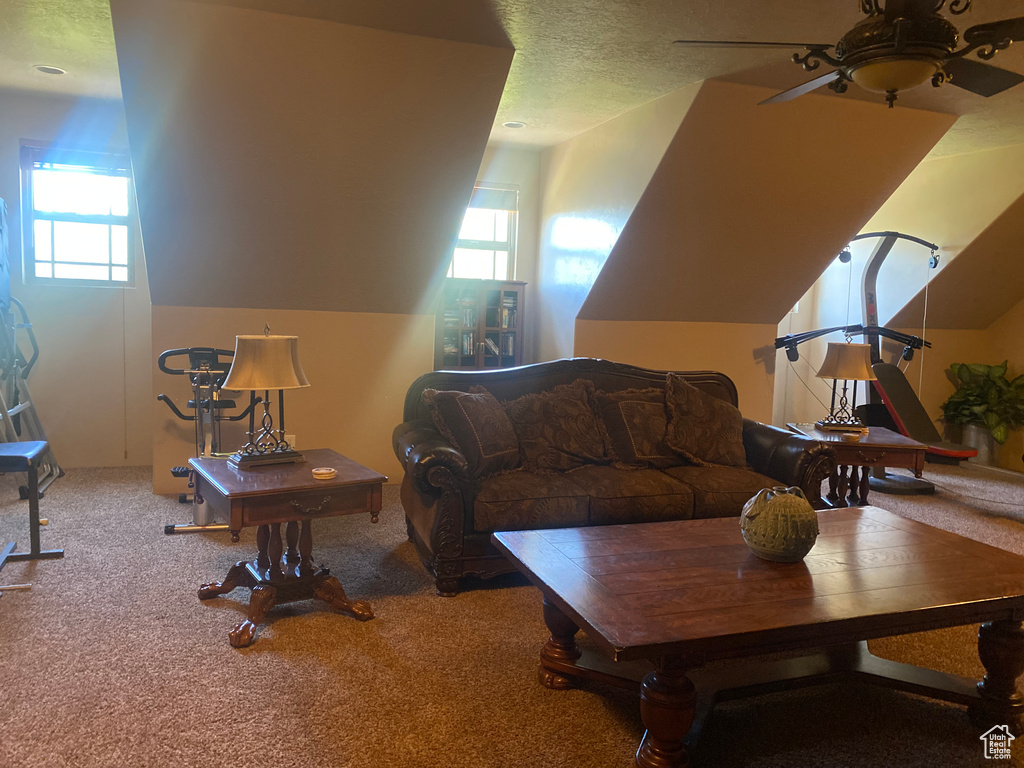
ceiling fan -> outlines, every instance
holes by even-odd
[[[870,92],[883,93],[891,109],[899,93],[929,81],[936,87],[947,82],[984,97],[993,96],[1024,81],[1024,75],[984,63],[1015,42],[1024,41],[1024,17],[981,24],[967,28],[962,36],[964,46],[958,49],[961,35],[953,23],[940,14],[948,0],[859,0],[860,9],[866,16],[835,44],[772,42],[675,40],[676,44],[697,47],[803,47],[807,53],[793,55],[792,60],[808,71],[817,70],[823,61],[835,69],[761,102],[765,104],[788,101],[825,85],[836,93],[845,93],[850,81]],[[951,0],[947,11],[955,17],[971,9],[972,0]],[[966,56],[976,52],[980,61]]]

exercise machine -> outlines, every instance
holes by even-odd
[[[192,347],[164,351],[158,358],[158,367],[165,373],[175,376],[188,376],[192,387],[192,397],[187,404],[190,414],[182,411],[168,395],[160,394],[156,399],[165,403],[178,419],[194,423],[195,456],[227,459],[233,451],[223,452],[221,448],[221,422],[226,421],[239,421],[247,417],[262,399],[251,395],[249,405],[238,415],[227,415],[227,411],[236,407],[235,400],[222,398],[222,387],[231,366],[234,351],[209,347]],[[193,519],[191,524],[167,524],[164,530],[169,535],[202,531],[227,530],[227,524],[214,522],[210,505],[194,504],[194,494],[180,493],[179,503],[192,503]],[[194,488],[194,474],[186,465],[170,469],[173,477],[188,478],[188,489]],[[176,358],[187,358],[187,367],[175,368],[167,363]]]
[[[35,459],[38,477],[38,492],[41,497],[51,483],[65,473],[58,464],[29,391],[27,380],[39,356],[39,347],[26,311],[22,303],[10,295],[10,282],[6,204],[0,199],[0,443],[39,442],[46,444],[45,450]],[[33,352],[26,358],[19,345],[20,338],[26,340]],[[21,485],[18,492],[22,501],[30,498],[29,485]]]
[[[926,461],[940,463],[954,463],[978,455],[975,449],[943,440],[900,366],[882,361],[880,339],[887,338],[905,344],[900,360],[910,363],[916,351],[932,345],[918,337],[878,325],[877,277],[883,263],[898,241],[906,240],[930,249],[929,269],[938,267],[937,245],[916,237],[892,231],[861,233],[850,242],[875,238],[879,240],[867,262],[862,282],[862,302],[864,325],[843,326],[780,337],[775,342],[776,349],[785,347],[789,361],[794,362],[800,357],[796,346],[805,341],[838,331],[851,335],[863,335],[869,345],[873,372],[877,378],[868,389],[868,402],[856,408],[857,416],[867,425],[885,427],[926,445]],[[934,485],[927,480],[887,474],[884,468],[874,468],[869,481],[871,489],[886,493],[909,494],[928,494],[934,492]],[[849,248],[839,257],[845,264],[850,262]]]

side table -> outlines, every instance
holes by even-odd
[[[926,446],[918,442],[885,428],[871,426],[866,433],[847,433],[818,429],[814,423],[787,423],[790,430],[827,444],[836,450],[838,466],[829,479],[829,491],[826,497],[833,507],[868,505],[869,475],[872,467],[910,468],[918,479],[922,476]]]
[[[264,466],[246,470],[234,469],[223,459],[193,458],[188,463],[195,472],[195,503],[210,505],[214,514],[228,520],[233,542],[237,541],[242,527],[257,525],[258,556],[253,560],[237,562],[222,581],[203,584],[197,592],[201,601],[225,594],[240,586],[251,589],[247,618],[229,631],[229,643],[237,649],[253,644],[258,628],[273,605],[312,598],[323,600],[339,611],[364,622],[374,617],[369,603],[349,599],[339,581],[325,568],[315,566],[312,560],[312,519],[368,512],[375,524],[381,507],[382,485],[388,478],[329,449],[304,451],[305,462]],[[311,471],[314,467],[334,467],[338,475],[328,480],[315,480]],[[286,524],[283,542],[280,525]]]

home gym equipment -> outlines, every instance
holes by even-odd
[[[955,463],[978,454],[974,449],[942,440],[934,424],[901,369],[896,365],[882,361],[880,339],[889,338],[905,345],[900,359],[910,363],[915,351],[932,345],[920,338],[878,325],[877,277],[883,263],[899,240],[906,240],[930,249],[929,269],[938,267],[937,245],[913,236],[891,231],[860,233],[852,241],[875,238],[879,240],[867,262],[862,281],[862,305],[865,324],[836,327],[776,338],[775,349],[786,348],[788,360],[795,362],[799,357],[797,344],[837,331],[851,335],[863,335],[871,347],[872,369],[877,379],[868,390],[868,404],[857,407],[857,415],[865,424],[889,428],[926,445],[926,460],[941,463]],[[886,493],[909,494],[928,494],[934,492],[934,485],[926,480],[886,474],[884,467],[872,469],[869,488]],[[841,257],[842,263],[850,263],[851,259]]]
[[[0,571],[7,561],[21,561],[43,559],[58,559],[64,557],[64,550],[41,550],[40,527],[48,524],[48,520],[39,517],[39,471],[50,451],[49,445],[44,441],[25,441],[0,444],[0,472],[26,472],[28,477],[26,497],[29,503],[29,518],[30,548],[28,552],[15,552],[16,543],[12,541],[5,545],[0,554]],[[6,589],[25,589],[31,585],[21,584],[17,585],[0,586],[0,594]]]
[[[38,478],[38,492],[40,497],[53,481],[64,474],[56,460],[28,388],[27,379],[39,356],[39,347],[25,308],[19,301],[10,295],[10,278],[6,203],[0,198],[0,443],[41,442],[45,447],[37,466]],[[26,358],[19,346],[19,334],[24,335],[32,349],[31,357]],[[25,484],[19,487],[20,499],[30,499],[30,490]],[[16,319],[15,308],[20,318]]]
[[[234,351],[209,347],[191,347],[164,351],[158,358],[158,367],[165,373],[176,376],[188,376],[192,387],[192,399],[188,401],[187,408],[192,410],[190,415],[185,413],[165,394],[158,395],[157,399],[165,403],[178,419],[194,422],[195,456],[227,459],[233,452],[221,452],[221,421],[240,421],[248,416],[261,399],[251,395],[249,406],[238,415],[226,416],[226,411],[236,407],[235,401],[221,398],[222,387],[231,366]],[[179,503],[193,503],[193,520],[191,524],[167,524],[164,530],[167,535],[202,531],[227,530],[227,523],[214,523],[209,505],[196,504],[192,494],[180,493]],[[171,472],[174,477],[188,478],[188,488],[194,488],[193,472],[186,466],[173,467]],[[180,357],[187,358],[188,367],[176,368],[169,366],[166,361]]]

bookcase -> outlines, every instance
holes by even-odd
[[[483,369],[511,367],[521,365],[523,359],[524,297],[526,282],[446,278],[436,320],[435,359],[435,370]]]

